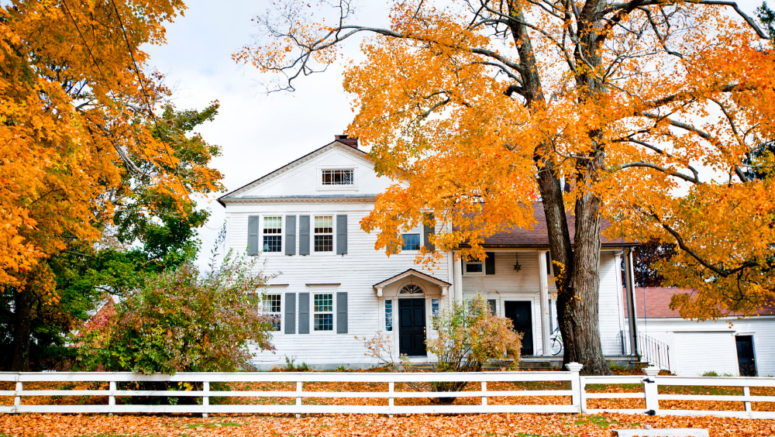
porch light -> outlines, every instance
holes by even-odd
[[[519,272],[521,270],[521,266],[518,261],[518,254],[515,254],[516,258],[516,261],[514,266],[514,270],[517,272]]]

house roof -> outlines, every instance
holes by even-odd
[[[645,287],[647,288],[635,288],[637,317],[640,319],[646,318],[650,319],[655,318],[681,318],[679,311],[670,309],[669,305],[673,295],[682,294],[692,294],[697,292],[693,289],[669,288]],[[760,316],[769,315],[775,315],[775,306],[767,305],[755,313]],[[624,302],[626,307],[626,289],[624,289]],[[624,315],[628,315],[627,310]]]
[[[488,248],[548,248],[549,244],[548,231],[546,219],[543,207],[541,202],[535,202],[533,205],[535,223],[532,229],[519,228],[515,226],[514,228],[494,234],[484,239],[483,247]],[[624,246],[635,246],[639,244],[625,239],[617,239],[611,240],[605,237],[602,233],[613,224],[604,218],[601,223],[601,240],[602,247],[607,248],[620,248]],[[575,233],[575,217],[570,212],[566,212],[566,217],[570,234],[571,242],[573,245]]]
[[[428,274],[410,268],[400,273],[382,281],[373,285],[374,288],[384,287],[388,285],[404,278],[408,276],[414,276],[428,281],[437,285],[441,287],[447,287],[452,285],[452,284],[434,277]]]
[[[368,155],[366,152],[358,148],[357,138],[346,138],[346,136],[336,135],[334,141],[310,152],[297,159],[270,172],[240,187],[225,194],[217,199],[220,204],[225,207],[224,199],[228,198],[242,191],[250,188],[268,178],[284,172],[293,167],[298,163],[302,162],[322,152],[323,150],[335,145],[343,146],[348,150],[357,152],[364,157]]]

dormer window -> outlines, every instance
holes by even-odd
[[[322,186],[333,186],[354,185],[354,170],[350,169],[322,169]]]

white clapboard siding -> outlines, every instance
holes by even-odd
[[[271,287],[266,291],[271,294],[330,292],[348,292],[348,334],[338,334],[334,331],[305,334],[283,334],[284,330],[274,333],[273,343],[277,350],[273,353],[261,353],[256,362],[285,362],[285,356],[295,359],[297,364],[349,363],[355,366],[377,363],[372,359],[365,357],[363,343],[353,337],[373,337],[377,331],[383,329],[384,317],[373,285],[411,268],[425,273],[447,282],[451,282],[446,257],[429,269],[415,263],[417,252],[405,252],[388,257],[384,252],[375,250],[376,235],[364,232],[360,227],[360,222],[374,204],[327,203],[320,205],[291,205],[279,204],[257,205],[251,213],[237,212],[230,214],[230,247],[236,251],[243,251],[247,243],[247,221],[249,215],[278,214],[310,215],[321,214],[333,215],[348,214],[348,254],[343,256],[334,253],[287,256],[281,253],[264,254],[260,257],[265,274],[276,275],[269,283],[289,285],[280,287]],[[329,287],[309,286],[305,284],[341,284]],[[445,305],[447,297],[431,296],[442,300],[441,305]],[[397,322],[397,304],[394,304],[394,317]],[[437,288],[429,290],[435,294],[441,291]],[[283,317],[286,303],[283,301]]]
[[[755,360],[757,374],[761,376],[775,376],[775,317],[763,316],[745,319],[727,319],[699,322],[677,318],[660,318],[638,319],[638,331],[668,344],[670,348],[671,370],[682,376],[697,376],[705,372],[714,371],[719,374],[730,373],[734,375],[738,373],[737,355],[734,335],[749,335],[753,337]]]
[[[675,334],[675,346],[670,349],[672,353],[671,360],[675,360],[675,371],[678,376],[698,376],[709,371],[714,371],[720,374],[738,375],[738,368],[736,348],[734,336],[730,333],[720,332],[705,333],[701,332],[684,332]]]
[[[599,324],[603,354],[609,356],[622,355],[621,335],[624,313],[624,308],[621,297],[621,271],[618,262],[619,258],[611,252],[602,252],[600,260],[600,281],[598,310],[599,314]]]

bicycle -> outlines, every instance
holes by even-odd
[[[551,342],[550,347],[550,351],[553,356],[557,356],[563,353],[563,346],[562,335],[558,326],[552,333],[550,337]]]

